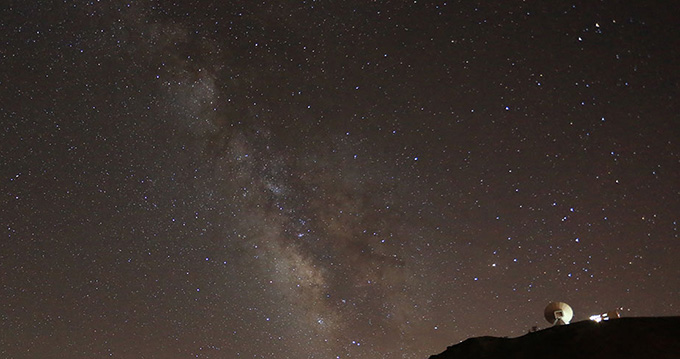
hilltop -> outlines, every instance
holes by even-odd
[[[448,347],[446,351],[430,357],[430,359],[530,359],[534,358],[569,359],[577,358],[582,359],[619,359],[634,358],[675,359],[680,358],[680,317],[639,317],[614,319],[598,323],[588,320],[561,326],[552,327],[515,338],[481,337],[468,339],[456,345]]]

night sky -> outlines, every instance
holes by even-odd
[[[566,301],[574,308],[575,321],[619,307],[623,316],[680,315],[680,62],[679,4],[675,1],[329,1],[15,1],[2,2],[0,21],[0,358],[425,358],[471,336],[522,336],[533,326],[548,327],[541,312],[550,300]]]

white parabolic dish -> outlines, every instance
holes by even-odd
[[[552,324],[556,324],[560,318],[564,325],[569,323],[573,317],[573,309],[567,304],[563,302],[551,302],[545,308],[544,313],[545,319]]]

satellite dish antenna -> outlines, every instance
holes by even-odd
[[[573,316],[573,309],[567,304],[563,302],[550,302],[546,307],[544,311],[544,316],[547,321],[553,325],[562,325],[569,324]]]

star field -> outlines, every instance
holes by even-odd
[[[680,135],[678,6],[672,2],[633,2],[513,1],[500,4],[441,1],[113,1],[11,2],[0,7],[0,225],[0,357],[9,358],[425,358],[471,336],[523,336],[532,326],[547,327],[541,314],[548,301],[565,301],[575,309],[574,322],[619,307],[623,316],[663,316],[680,314]]]

